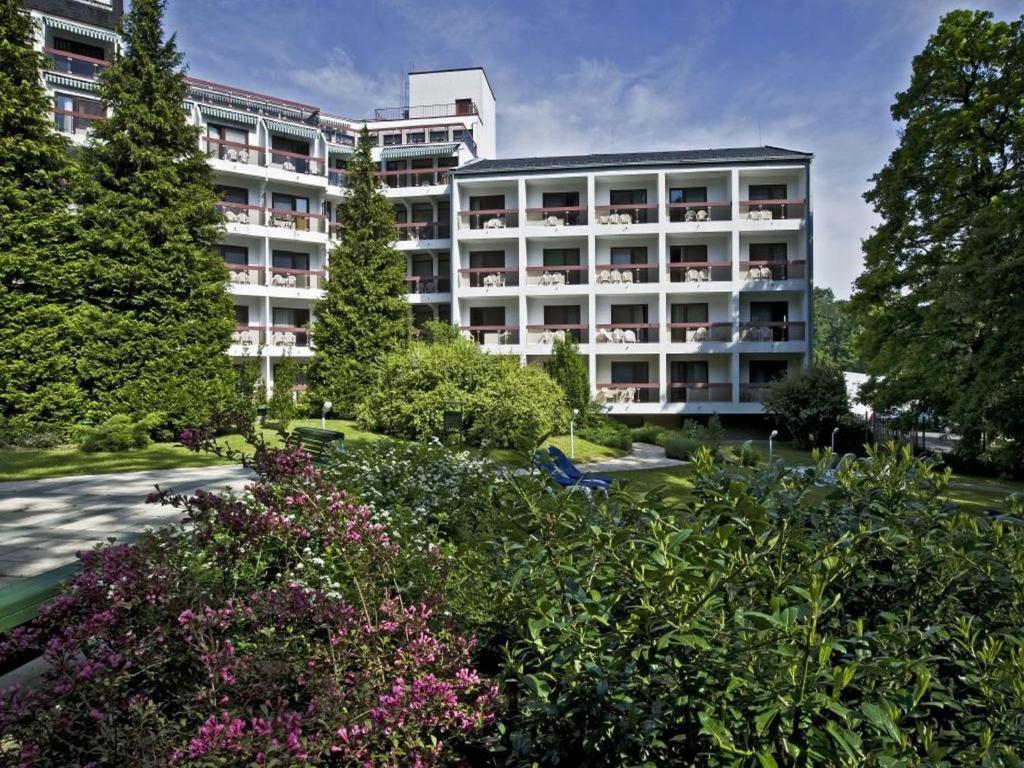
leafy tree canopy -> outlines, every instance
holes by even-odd
[[[849,301],[836,299],[832,289],[815,287],[813,298],[814,336],[814,358],[817,363],[834,365],[846,371],[862,371],[862,366],[856,348],[856,335],[858,331],[858,324],[850,309]]]

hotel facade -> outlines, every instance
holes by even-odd
[[[810,361],[813,244],[810,176],[811,154],[771,147],[506,159],[496,157],[496,100],[481,67],[409,73],[407,105],[377,109],[372,116],[357,118],[329,114],[319,107],[192,78],[182,117],[200,129],[200,144],[216,174],[226,226],[218,248],[230,272],[237,321],[229,356],[259,355],[265,381],[271,388],[276,364],[287,354],[302,362],[314,354],[308,332],[339,231],[336,213],[346,193],[345,168],[364,125],[370,130],[382,189],[394,207],[399,236],[396,246],[407,258],[407,294],[417,326],[430,318],[450,322],[490,353],[515,355],[525,364],[543,362],[557,337],[573,336],[588,361],[595,396],[611,414],[666,418],[684,414],[759,414],[767,382]],[[122,10],[120,0],[30,0],[26,3],[37,22],[37,47],[49,60],[42,77],[53,99],[55,126],[79,144],[104,111],[96,96],[96,79],[117,53],[116,21]]]

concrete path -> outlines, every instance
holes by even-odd
[[[221,466],[58,478],[0,483],[0,586],[19,578],[38,574],[74,560],[75,552],[111,537],[121,538],[147,529],[175,523],[180,519],[178,510],[165,506],[146,504],[145,499],[157,483],[169,490],[190,493],[200,488],[218,489],[227,486],[241,488],[253,475],[238,465]]]
[[[634,443],[630,453],[622,457],[578,464],[580,470],[587,473],[594,473],[632,471],[682,466],[688,463],[680,460],[671,459],[666,456],[664,448],[646,443]]]

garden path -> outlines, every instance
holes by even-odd
[[[580,470],[587,473],[633,471],[682,466],[687,463],[680,460],[668,458],[663,447],[639,442],[633,444],[632,451],[624,456],[612,459],[604,459],[599,461],[577,464]]]
[[[249,471],[234,465],[57,478],[0,483],[0,587],[17,579],[38,574],[73,561],[76,552],[111,537],[123,539],[148,527],[157,527],[177,523],[181,512],[170,507],[147,504],[145,500],[156,484],[168,490],[189,493],[201,488],[239,487],[251,478]]]

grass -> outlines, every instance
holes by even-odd
[[[582,463],[620,457],[624,452],[575,437],[575,462]],[[529,456],[513,449],[489,449],[483,453],[492,461],[514,467],[528,467],[532,461]],[[542,449],[552,445],[563,451],[567,456],[571,454],[570,438],[566,435],[552,437],[545,441]]]

